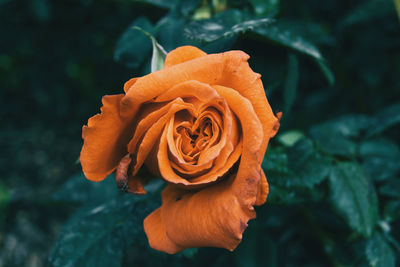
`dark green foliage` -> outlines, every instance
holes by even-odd
[[[200,21],[195,21],[189,24],[185,32],[188,38],[194,39],[203,42],[212,42],[222,38],[226,38],[231,37],[237,34],[252,30],[261,27],[266,27],[274,21],[269,18],[263,18],[250,20],[246,20],[242,21],[242,14],[239,12],[234,10],[228,13],[223,13],[219,16],[217,16],[213,19]]]
[[[151,197],[156,198],[152,194],[145,198],[141,198],[128,194],[111,199],[104,198],[103,200],[109,200],[104,204],[87,207],[80,210],[67,222],[62,231],[58,240],[53,249],[49,259],[50,266],[120,266],[123,258],[123,251],[133,244],[137,243],[144,238],[144,234],[142,224],[144,217],[155,208],[157,204]]]
[[[351,227],[365,236],[368,237],[372,234],[376,225],[378,217],[378,208],[377,197],[373,186],[361,167],[355,163],[340,162],[333,168],[330,174],[329,179],[333,204],[344,216]]]
[[[379,233],[375,233],[371,239],[367,242],[366,249],[366,255],[369,262],[371,266],[378,267],[395,267],[395,255],[389,244],[385,240],[383,236]]]
[[[142,32],[138,31],[135,27],[139,27],[151,33],[154,31],[151,22],[147,18],[143,17],[138,17],[130,26],[121,36],[117,42],[114,54],[114,59],[118,62],[122,63],[131,68],[138,68],[145,60],[152,49],[151,42],[146,35]]]

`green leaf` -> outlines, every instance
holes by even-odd
[[[299,70],[298,61],[296,56],[292,54],[288,54],[288,69],[285,82],[284,85],[283,97],[284,101],[284,112],[290,112],[291,108],[296,97],[297,88],[299,79]]]
[[[368,174],[371,178],[377,181],[381,181],[385,180],[394,176],[400,172],[400,150],[398,146],[393,142],[387,139],[374,139],[365,141],[360,144],[359,150],[359,154],[362,160],[364,168]]]
[[[52,250],[49,260],[49,266],[121,266],[124,249],[128,248],[131,244],[139,242],[139,240],[145,240],[142,225],[143,220],[158,204],[153,199],[157,197],[152,194],[138,197],[131,194],[124,194],[110,200],[104,200],[104,205],[87,207],[80,210],[67,222],[62,231],[58,240]]]
[[[292,146],[298,141],[302,138],[304,137],[304,133],[300,131],[296,130],[291,130],[293,131],[287,131],[280,134],[277,136],[279,142],[286,146]]]
[[[375,232],[373,236],[368,241],[366,245],[366,251],[365,249],[366,256],[371,267],[395,267],[395,255],[391,247],[387,243],[383,237],[379,232]]]
[[[318,153],[314,148],[312,141],[309,139],[304,138],[299,141],[292,147],[288,150],[289,162],[289,167],[294,175],[291,180],[294,186],[306,187],[310,188],[317,184],[321,183],[325,179],[328,177],[332,164],[331,159],[325,157]]]
[[[287,154],[283,151],[278,149],[268,149],[264,159],[262,163],[262,167],[271,179],[273,179],[280,182],[280,185],[284,185],[289,177],[293,176],[293,175],[290,169],[289,171],[288,164],[288,158]]]
[[[247,31],[251,31],[259,27],[263,27],[272,23],[274,20],[270,18],[251,19],[243,21],[240,13],[230,10],[230,12],[221,13],[211,19],[196,21],[191,22],[185,29],[185,35],[189,38],[197,41],[204,42],[212,42],[218,40],[222,38],[229,38],[239,34]]]
[[[375,122],[375,123],[374,127],[371,127],[367,133],[367,136],[374,136],[379,134],[383,132],[389,128],[395,125],[400,123],[400,103],[397,103],[384,109],[374,116]]]
[[[1,230],[6,219],[7,213],[7,208],[11,199],[11,196],[9,191],[5,185],[0,181],[0,230]]]
[[[400,198],[395,200],[390,200],[385,203],[383,210],[383,217],[386,221],[391,222],[396,221],[400,219],[400,213],[398,212],[400,209]]]
[[[400,0],[394,0],[395,5],[397,13],[397,14],[400,20]]]
[[[310,135],[317,143],[320,148],[325,152],[334,155],[338,155],[353,158],[357,151],[357,146],[354,139],[360,138],[361,134],[371,125],[371,121],[368,117],[360,115],[349,115],[337,119],[314,126],[310,130]]]
[[[182,13],[184,16],[188,16],[191,13],[201,4],[201,0],[185,0],[180,2],[180,9]]]
[[[165,50],[156,40],[150,33],[139,27],[134,26],[133,28],[142,32],[150,38],[152,42],[153,51],[152,55],[151,66],[151,72],[154,72],[160,70],[164,67],[164,64],[167,53]]]
[[[256,15],[264,15],[275,16],[279,11],[279,7],[280,1],[278,0],[250,0],[251,5],[252,4],[254,11]]]
[[[104,199],[111,199],[116,196],[118,192],[114,177],[114,174],[110,175],[104,180],[100,182],[93,182],[86,179],[83,173],[79,173],[71,177],[52,195],[52,199],[58,201],[68,202],[72,202],[80,204],[96,204],[104,202]]]
[[[400,179],[397,177],[387,181],[381,186],[379,188],[378,192],[382,195],[395,198],[399,198],[400,200]],[[400,161],[398,161],[398,165],[399,163]]]
[[[134,0],[134,2],[139,2],[148,4],[153,5],[160,8],[165,8],[170,9],[174,8],[177,4],[179,0]]]
[[[377,197],[373,186],[365,174],[363,169],[356,163],[350,162],[339,162],[332,170],[329,177],[332,202],[336,208],[345,218],[350,227],[363,235],[367,237],[371,236],[377,223],[378,213],[378,208]]]
[[[358,23],[368,22],[374,19],[386,17],[392,15],[390,14],[395,14],[395,9],[392,0],[371,0],[367,1],[364,1],[353,9],[349,13],[342,21],[343,26],[349,26]]]
[[[325,61],[321,60],[316,60],[317,63],[328,81],[331,86],[334,85],[335,81],[335,77],[332,71],[327,65]]]
[[[274,24],[267,27],[260,27],[254,30],[258,34],[271,41],[286,47],[290,48],[299,52],[307,55],[313,58],[318,64],[321,68],[328,81],[332,84],[334,80],[333,74],[326,65],[325,60],[317,47],[293,30],[290,24],[279,22]]]
[[[148,56],[151,50],[151,43],[145,35],[135,29],[135,27],[139,27],[145,31],[150,32],[154,31],[153,27],[151,23],[147,18],[143,17],[139,17],[128,27],[118,40],[116,46],[114,54],[114,60],[125,65],[130,68],[138,68],[145,60]]]

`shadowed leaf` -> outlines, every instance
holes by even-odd
[[[358,164],[349,162],[340,162],[333,168],[329,177],[331,192],[332,203],[345,218],[350,227],[363,235],[367,237],[371,236],[377,223],[378,211],[377,197],[374,188],[365,174],[362,168]]]

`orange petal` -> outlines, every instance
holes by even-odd
[[[154,146],[157,145],[157,141],[160,136],[162,131],[166,124],[169,119],[177,112],[184,109],[188,110],[189,112],[193,112],[193,106],[188,103],[175,103],[171,105],[167,113],[163,116],[156,122],[150,127],[144,136],[135,155],[136,155],[136,161],[133,170],[132,175],[136,175],[142,165],[151,151]],[[130,144],[127,146],[130,147]]]
[[[139,78],[131,78],[131,79],[127,81],[124,85],[124,89],[123,87],[125,93],[127,93],[129,90],[133,85]]]
[[[116,168],[122,157],[127,154],[126,145],[130,138],[131,134],[129,130],[130,122],[124,119],[119,116],[119,109],[120,101],[125,96],[121,94],[119,95],[107,95],[102,98],[103,106],[101,109],[101,114],[96,115],[89,119],[87,126],[83,126],[82,133],[82,137],[84,140],[84,144],[81,151],[80,158],[83,171],[87,179],[94,181],[101,181]]]
[[[248,63],[247,58],[242,60],[239,64],[233,61],[227,62],[225,73],[221,81],[216,84],[231,88],[239,92],[242,96],[250,101],[263,127],[264,135],[260,152],[261,157],[263,157],[265,153],[269,140],[273,135],[272,129],[278,120],[274,115],[266,97],[260,74],[253,72]]]
[[[164,67],[165,68],[191,60],[195,58],[201,57],[206,55],[206,53],[195,47],[191,46],[183,46],[175,49],[168,53],[168,54],[165,60]]]
[[[215,85],[217,86],[213,86],[221,97],[225,98],[231,110],[235,113],[241,123],[243,140],[243,150],[237,175],[234,181],[233,186],[235,193],[240,201],[251,210],[255,202],[261,177],[261,167],[260,167],[262,159],[259,152],[262,145],[264,135],[262,126],[256,114],[252,105],[248,99],[244,97],[236,91],[230,88]]]
[[[165,188],[162,194],[161,218],[168,237],[171,241],[179,246],[186,248],[193,247],[203,247],[205,246],[225,248],[232,251],[241,241],[243,232],[247,226],[248,220],[255,217],[255,212],[248,213],[243,210],[239,202],[231,190],[231,178],[214,186],[206,188],[196,193],[180,189],[175,186],[170,185]]]
[[[266,201],[269,192],[269,188],[267,180],[265,174],[263,170],[261,170],[261,179],[259,184],[259,188],[257,194],[257,196],[255,204],[257,206],[263,205]]]
[[[158,208],[145,218],[144,223],[144,229],[146,234],[148,238],[149,243],[152,248],[161,251],[163,251],[170,254],[174,254],[186,248],[184,248],[179,246],[170,240],[167,235],[163,224],[161,218],[161,210],[162,209]]]

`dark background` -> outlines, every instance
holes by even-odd
[[[145,16],[154,24],[171,10],[167,7],[129,0],[110,1],[102,0],[98,1],[0,0],[0,206],[0,266],[41,266],[46,264],[50,250],[57,238],[62,226],[75,209],[75,205],[62,204],[49,200],[49,196],[57,190],[67,179],[81,170],[78,159],[82,143],[81,128],[91,116],[99,112],[101,95],[121,93],[124,82],[131,78],[146,73],[150,56],[149,51],[146,59],[133,66],[122,60],[114,61],[114,52],[118,40],[127,27],[139,16]],[[275,111],[284,110],[281,132],[294,129],[306,132],[313,125],[346,114],[360,113],[372,116],[384,108],[400,102],[400,24],[392,1],[381,1],[375,6],[365,7],[370,1],[309,1],[281,1],[278,14],[274,14],[278,21],[284,21],[293,32],[302,34],[318,47],[325,58],[335,77],[335,83],[331,86],[317,65],[309,56],[273,41],[266,41],[256,34],[249,32],[240,35],[228,44],[208,49],[217,52],[225,47],[243,50],[251,56],[250,63],[254,70],[262,74],[269,100]],[[302,246],[308,246],[309,255],[303,255],[300,265],[317,266],[330,261],[316,242],[305,233],[299,233]],[[299,66],[296,99],[289,110],[283,92],[288,71],[287,63],[294,54]],[[225,3],[224,10],[238,9],[243,5],[248,11],[253,9],[246,1],[218,1]],[[385,135],[399,146],[399,132],[397,127]],[[165,36],[159,36],[162,45],[171,50]],[[288,205],[284,207],[288,214],[297,207]],[[285,250],[290,254],[291,245],[285,245]],[[284,252],[280,252],[278,258],[285,258]],[[217,257],[203,259],[212,262]],[[197,1],[197,7],[204,5],[201,1]],[[179,40],[181,45],[188,40]],[[142,48],[133,46],[133,50]]]

